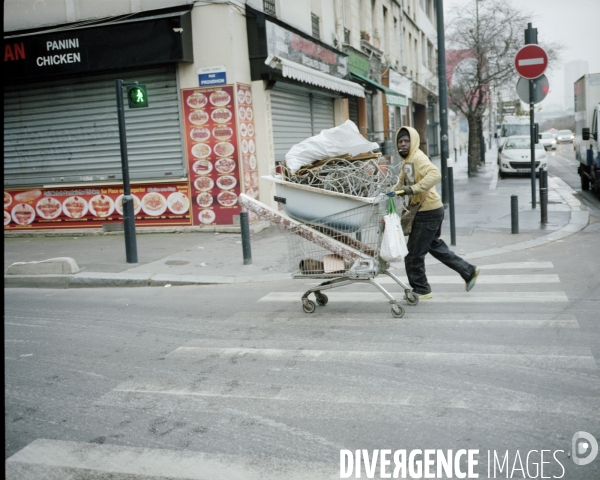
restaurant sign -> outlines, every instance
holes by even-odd
[[[270,21],[266,21],[267,46],[268,54],[283,58],[336,77],[341,78],[346,77],[349,71],[348,64],[348,57],[300,35]]]

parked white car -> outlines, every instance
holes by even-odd
[[[499,167],[499,175],[502,177],[508,174],[529,174],[531,171],[531,161],[530,136],[526,135],[508,137],[503,146],[500,152],[498,161]],[[543,145],[539,143],[535,145],[535,166],[536,176],[542,170],[547,170],[547,160],[548,156]]]
[[[549,132],[545,132],[540,134],[541,136],[539,143],[547,150],[556,150],[556,142],[555,138],[553,134]]]

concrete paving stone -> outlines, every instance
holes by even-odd
[[[80,269],[74,259],[69,257],[59,257],[41,261],[23,262],[16,262],[9,266],[6,273],[8,275],[20,275],[24,276],[31,275],[65,275],[78,273]]]

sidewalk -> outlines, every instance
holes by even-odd
[[[5,287],[34,287],[55,288],[187,285],[241,283],[290,279],[285,234],[275,227],[269,227],[252,234],[252,265],[243,266],[240,234],[233,233],[199,232],[145,233],[139,228],[137,238],[138,264],[126,264],[123,233],[103,233],[99,230],[82,229],[66,232],[28,231],[28,236],[15,232],[5,232],[4,255]],[[456,245],[451,248],[466,259],[475,259],[534,247],[566,237],[584,228],[588,222],[588,212],[573,195],[574,191],[558,177],[549,177],[548,225],[540,224],[540,207],[531,209],[531,185],[528,178],[499,182],[496,161],[496,150],[492,149],[486,156],[486,165],[479,167],[477,174],[468,179],[465,153],[455,163],[453,155],[448,161],[448,166],[453,167],[456,229]],[[15,262],[37,262],[58,257],[71,257],[82,271],[69,275],[6,275],[8,267]],[[519,198],[519,234],[511,234],[510,197],[516,194]],[[447,209],[443,230],[444,240],[450,245],[450,223]],[[428,255],[427,265],[439,263]],[[403,272],[403,264],[392,265]],[[30,273],[34,273],[37,266],[33,265]],[[439,159],[433,161],[439,166]]]

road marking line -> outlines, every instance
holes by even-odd
[[[538,57],[540,58],[522,59],[518,60],[518,65],[520,66],[537,65],[544,64],[544,58],[542,57]]]
[[[482,270],[495,269],[523,269],[546,268],[554,268],[553,263],[548,261],[542,262],[514,262],[494,264],[485,265],[481,265],[478,267]]]
[[[541,284],[560,283],[560,277],[556,274],[531,274],[529,275],[479,275],[477,282],[478,285],[485,284]],[[458,275],[445,275],[443,276],[428,276],[428,280],[430,284],[463,284],[466,282]],[[396,283],[392,278],[382,275],[375,280],[379,283],[386,284],[394,284]],[[408,285],[408,279],[404,276],[398,276],[399,279]]]
[[[563,291],[552,291],[550,292],[475,292],[439,293],[435,292],[432,299],[424,300],[422,304],[435,303],[524,303],[548,303],[569,302],[568,298]],[[330,300],[334,302],[357,303],[385,303],[385,298],[381,293],[359,292],[336,292],[324,291]],[[304,292],[271,292],[258,300],[258,302],[284,302],[288,303],[299,302]],[[402,294],[396,294],[397,300],[402,301]]]
[[[215,479],[274,480],[284,478],[295,480],[322,478],[328,479],[339,478],[339,471],[335,471],[336,465],[327,465],[320,463],[305,463],[292,460],[280,461],[239,456],[191,451],[128,447],[120,445],[100,445],[88,443],[38,439],[33,442],[9,458],[6,462],[7,480],[15,480],[23,478],[42,478],[26,473],[41,475],[39,467],[43,467],[44,477],[55,478],[51,473],[61,473],[60,469],[83,469],[113,473],[110,477],[115,480],[128,479],[133,475],[137,477],[158,479],[162,478],[196,480]],[[63,472],[62,478],[70,478],[74,476],[72,472]]]

